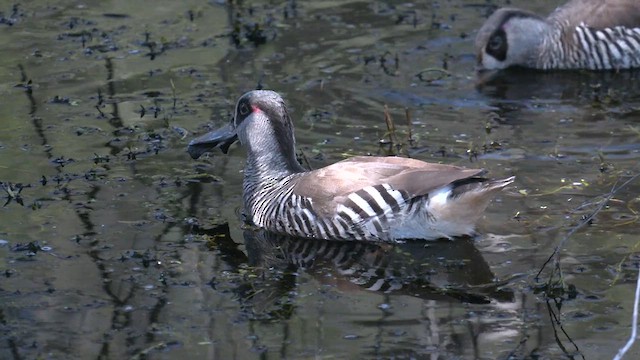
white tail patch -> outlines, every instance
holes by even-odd
[[[441,206],[445,205],[452,191],[452,186],[449,185],[429,193],[429,205],[434,206]]]

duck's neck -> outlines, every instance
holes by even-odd
[[[297,161],[295,153],[295,141],[293,137],[282,138],[281,134],[277,134],[273,127],[259,122],[255,122],[247,125],[247,131],[239,134],[240,140],[247,150],[247,163],[244,171],[245,183],[249,182],[260,184],[280,180],[294,173],[304,172],[305,170]],[[247,134],[258,134],[258,136],[247,136]]]
[[[543,27],[539,37],[541,40],[539,54],[536,60],[536,67],[544,69],[556,69],[566,67],[566,59],[570,57],[570,52],[574,49],[567,48],[566,44],[570,42],[568,39],[569,35],[567,28],[569,24],[558,21],[551,23],[544,22],[545,26]]]
[[[247,162],[244,170],[243,195],[246,213],[248,220],[260,226],[265,225],[255,217],[267,209],[272,209],[274,205],[279,203],[278,191],[282,190],[281,184],[283,180],[296,173],[300,173],[305,171],[298,162],[295,155],[295,142],[293,137],[284,139],[270,126],[262,126],[250,124],[259,128],[237,134],[240,140],[247,150]],[[258,136],[247,136],[247,134],[258,134]]]

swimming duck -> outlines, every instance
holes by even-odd
[[[514,181],[514,177],[493,180],[483,177],[484,170],[433,163],[408,158],[356,156],[313,171],[306,171],[296,160],[294,127],[285,102],[277,92],[266,90],[253,90],[242,95],[237,102],[234,117],[227,126],[192,140],[187,150],[194,159],[218,146],[225,154],[237,139],[247,150],[247,159],[244,171],[243,196],[246,215],[256,225],[276,233],[308,238],[393,242],[405,239],[422,239],[451,238],[474,233],[476,223],[495,194]]]
[[[627,69],[640,67],[640,0],[572,0],[558,8],[545,18],[528,11],[514,8],[502,8],[493,13],[486,21],[477,34],[475,45],[479,70],[495,70],[515,66],[540,69],[570,69],[615,70]]]

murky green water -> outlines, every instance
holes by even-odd
[[[0,126],[0,203],[0,267],[0,359],[73,358],[388,358],[611,358],[628,338],[638,263],[638,181],[617,192],[590,224],[575,232],[561,248],[564,291],[548,302],[541,291],[553,266],[548,266],[536,282],[536,275],[561,239],[596,209],[602,196],[640,170],[640,94],[638,74],[535,74],[509,73],[477,88],[472,47],[474,32],[492,8],[484,2],[459,0],[434,3],[331,1],[154,2],[110,1],[0,3]],[[228,120],[237,96],[259,85],[281,92],[291,105],[299,148],[314,169],[354,154],[384,153],[377,141],[385,135],[384,108],[387,104],[404,143],[408,132],[405,109],[410,113],[414,146],[405,148],[413,158],[489,169],[493,176],[517,175],[516,183],[490,206],[477,239],[384,246],[366,244],[306,243],[243,229],[241,211],[242,148],[234,147],[228,156],[216,153],[195,162],[184,152],[189,139]],[[528,8],[547,14],[558,3],[546,0]],[[512,6],[528,6],[530,2],[512,1]],[[627,356],[634,359],[640,352],[637,347]]]

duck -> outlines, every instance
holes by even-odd
[[[278,93],[270,90],[252,90],[238,98],[232,120],[221,128],[193,139],[186,149],[193,159],[197,159],[203,154],[217,148],[226,154],[232,144],[238,141],[246,149],[247,157],[244,169],[243,190],[244,211],[248,222],[270,232],[304,238],[395,243],[410,239],[433,240],[441,238],[453,239],[462,236],[475,234],[476,223],[496,193],[514,181],[515,176],[499,179],[489,179],[483,176],[485,170],[422,161],[410,158],[396,157],[355,156],[309,172],[298,163],[296,155],[294,127],[286,103]]]
[[[558,8],[545,18],[529,11],[515,8],[501,8],[494,12],[486,21],[478,32],[475,41],[475,48],[477,59],[477,69],[481,72],[485,70],[499,70],[511,67],[518,67],[548,70],[584,69],[589,70],[620,70],[640,67],[640,0],[572,0]]]

